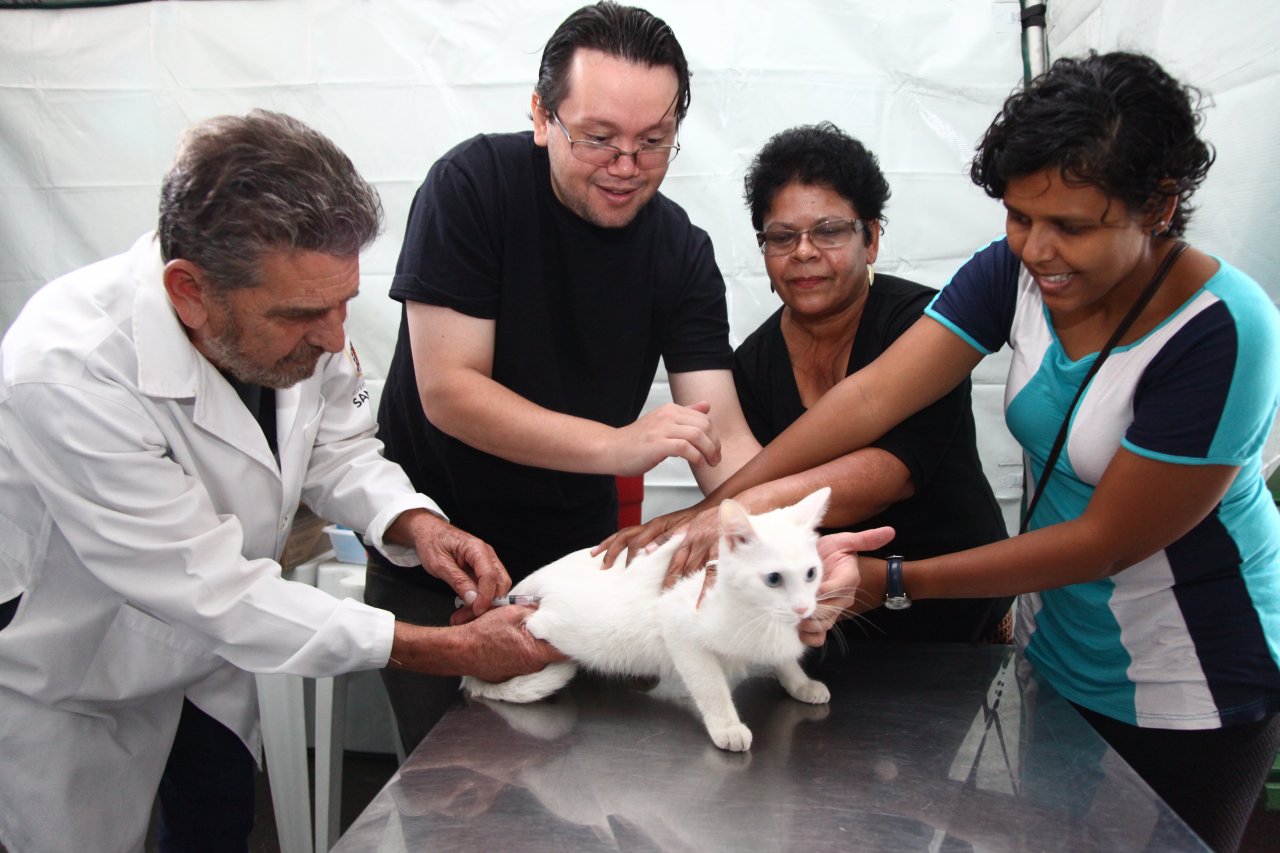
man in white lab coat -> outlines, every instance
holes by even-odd
[[[443,521],[433,501],[415,492],[399,468],[383,459],[358,360],[344,333],[345,308],[359,287],[358,255],[381,228],[378,196],[331,141],[288,117],[257,111],[203,122],[188,132],[163,186],[158,233],[141,238],[128,252],[63,276],[34,295],[0,343],[0,840],[14,851],[140,850],[159,788],[165,849],[243,849],[252,817],[253,764],[260,747],[254,672],[324,676],[391,665],[442,675],[470,673],[494,680],[536,670],[559,655],[523,631],[526,607],[485,611],[484,603],[509,588],[508,576],[489,546]],[[278,560],[300,501],[325,518],[364,532],[368,544],[402,566],[420,563],[474,605],[479,618],[457,627],[424,628],[398,623],[390,613],[282,580]]]

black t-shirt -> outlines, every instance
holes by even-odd
[[[467,315],[496,321],[493,379],[542,407],[620,427],[634,421],[641,412],[661,357],[669,372],[732,368],[724,287],[707,234],[691,224],[683,209],[658,193],[626,228],[598,229],[564,207],[551,190],[547,152],[527,133],[475,136],[439,159],[416,194],[390,295],[395,299],[445,306]],[[616,529],[617,500],[613,477],[560,472],[515,464],[474,449],[436,429],[423,415],[417,390],[404,313],[379,412],[380,435],[391,459],[402,465],[417,488],[435,499],[454,523],[490,542],[515,578],[571,550],[593,544]]]
[[[898,554],[911,561],[998,541],[1007,536],[1001,510],[983,473],[977,450],[971,403],[971,382],[967,379],[953,391],[888,432],[872,445],[896,456],[910,470],[916,494],[847,529],[862,530],[888,525],[897,531],[893,541],[874,555]],[[745,340],[735,353],[735,382],[746,419],[758,441],[765,445],[805,412],[781,329],[781,308]],[[892,613],[877,609],[853,624],[853,633],[871,638],[900,638],[965,641],[980,639],[996,627],[1011,599],[990,600],[920,601],[908,610]],[[850,353],[846,376],[869,364],[919,318],[936,291],[890,275],[876,274]]]

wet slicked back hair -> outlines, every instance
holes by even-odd
[[[555,31],[544,47],[535,90],[544,109],[553,114],[568,95],[569,68],[577,49],[591,49],[636,64],[651,67],[670,67],[676,72],[678,87],[673,107],[678,124],[683,121],[691,102],[690,73],[683,51],[671,28],[663,21],[642,8],[620,5],[610,0],[604,1],[582,7],[570,15]]]
[[[789,128],[770,138],[753,159],[744,177],[744,198],[750,211],[753,226],[758,232],[764,228],[764,217],[770,209],[778,192],[791,183],[827,186],[852,203],[863,221],[884,223],[883,209],[890,195],[890,189],[876,158],[861,142],[829,122]],[[869,244],[872,234],[870,228],[863,230],[863,240]]]
[[[355,255],[372,242],[382,228],[382,209],[376,190],[359,176],[350,160],[330,139],[290,116],[257,109],[244,116],[223,116],[205,120],[185,132],[175,161],[162,183],[158,230],[163,260],[181,258],[197,263],[216,286],[227,290],[258,285],[262,255],[271,251],[307,250],[336,255]]]
[[[1213,149],[1196,134],[1203,120],[1200,91],[1177,81],[1149,56],[1124,52],[1092,53],[1082,58],[1061,58],[1026,88],[1010,96],[980,142],[970,168],[971,177],[991,198],[1003,198],[1008,181],[1049,169],[1057,170],[1068,184],[1095,186],[1136,213],[1156,209],[1175,196],[1179,204],[1166,232],[1171,238],[1183,235],[1193,209],[1188,202],[1206,176],[1215,158]]]

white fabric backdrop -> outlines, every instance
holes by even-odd
[[[207,0],[54,11],[0,11],[0,327],[7,327],[33,289],[58,274],[120,251],[154,224],[158,185],[183,126],[210,115],[264,107],[291,113],[333,137],[382,192],[388,230],[363,259],[362,294],[353,306],[349,328],[371,376],[383,375],[392,350],[399,310],[386,296],[413,191],[436,156],[474,132],[524,129],[542,43],[578,2],[491,0]],[[795,124],[831,119],[876,150],[893,189],[879,268],[938,287],[968,254],[1001,232],[1003,212],[964,177],[972,146],[1022,73],[1014,0],[927,0],[903,5],[872,0],[653,2],[644,5],[673,25],[694,71],[692,107],[664,190],[711,234],[728,287],[735,344],[775,308],[741,199],[741,176],[753,152],[774,132]],[[1258,277],[1274,293],[1280,258],[1273,222],[1280,161],[1273,104],[1280,93],[1279,7],[1256,0],[1202,20],[1195,0],[1134,4],[1111,0],[1050,0],[1049,39],[1052,54],[1124,46],[1152,51],[1174,71],[1211,91],[1216,101],[1206,132],[1222,154],[1205,190],[1191,238]],[[975,393],[984,463],[1011,520],[1020,496],[1020,459],[999,417],[1005,361],[998,357],[979,368]],[[647,476],[646,516],[693,501],[697,492],[683,463],[661,465]],[[652,400],[667,397],[661,376]]]

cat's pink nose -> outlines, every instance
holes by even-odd
[[[795,613],[802,618],[806,618],[811,615],[812,609],[809,605],[803,604],[798,604],[793,607]]]

